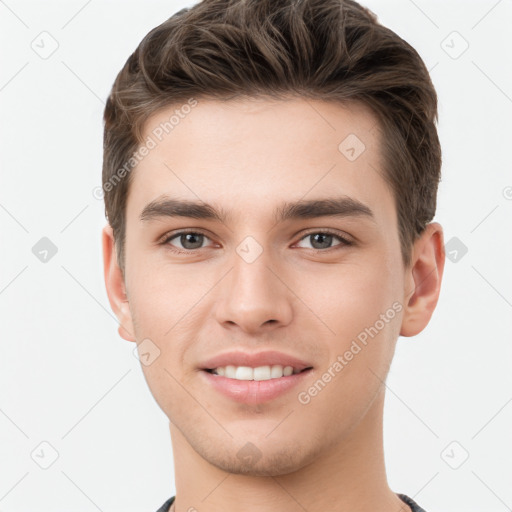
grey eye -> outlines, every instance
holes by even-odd
[[[187,233],[177,234],[168,241],[170,242],[177,239],[180,243],[182,248],[187,250],[191,250],[201,248],[203,245],[204,239],[206,238],[204,234],[191,232]]]
[[[319,250],[324,249],[328,249],[336,245],[340,245],[344,241],[339,236],[323,232],[318,232],[314,233],[311,233],[307,235],[302,239],[300,243],[302,243],[306,240],[310,240],[311,247],[305,247],[307,248],[311,248]],[[339,244],[333,244],[333,240],[337,239],[339,240]]]

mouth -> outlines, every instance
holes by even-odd
[[[278,365],[258,367],[236,367],[232,364],[225,367],[218,367],[214,369],[206,369],[198,373],[203,376],[203,383],[206,389],[210,389],[231,401],[251,405],[268,403],[279,398],[293,400],[288,393],[300,385],[301,390],[306,385],[304,381],[313,370],[311,366],[295,373],[293,367],[283,367]],[[221,375],[217,373],[220,368],[224,368],[228,375]],[[258,368],[265,368],[259,371]]]
[[[236,351],[225,352],[203,362],[198,367],[205,390],[211,390],[235,402],[247,404],[260,404],[269,402],[279,397],[286,398],[291,390],[303,382],[314,369],[311,363],[296,356],[279,351],[269,350],[254,352]]]
[[[267,381],[299,374],[312,369],[312,367],[300,368],[289,365],[285,366],[281,365],[267,365],[254,367],[248,366],[243,366],[227,365],[204,370],[212,375],[240,381]]]

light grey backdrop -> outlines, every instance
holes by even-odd
[[[151,396],[133,351],[135,345],[121,339],[104,290],[99,232],[105,223],[102,201],[93,196],[101,182],[102,110],[114,77],[146,32],[192,1],[46,1],[0,0],[0,144],[0,205],[1,241],[0,304],[2,333],[0,351],[0,511],[154,511],[174,492],[172,458],[167,419]],[[428,511],[500,512],[512,509],[512,371],[512,242],[512,175],[511,170],[512,120],[512,6],[510,1],[370,0],[365,3],[387,25],[418,49],[431,72],[440,99],[440,131],[444,160],[437,219],[444,226],[448,256],[440,301],[431,323],[419,337],[400,339],[389,377],[385,417],[385,452],[390,486],[416,499]]]

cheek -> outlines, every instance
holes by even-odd
[[[179,385],[175,382],[170,374],[181,380],[189,378],[192,374],[190,357],[196,343],[201,337],[208,305],[208,291],[212,289],[216,281],[215,276],[209,275],[189,267],[180,268],[176,265],[159,265],[155,269],[141,261],[138,267],[133,265],[133,272],[129,275],[130,295],[130,307],[137,341],[150,340],[149,347],[155,346],[154,351],[159,355],[151,365],[142,367],[147,381],[155,397],[180,397]]]
[[[132,275],[130,301],[130,308],[134,325],[136,340],[140,343],[139,356],[143,373],[148,386],[154,398],[162,410],[172,419],[172,411],[180,410],[191,400],[180,383],[183,379],[184,359],[187,353],[188,345],[187,341],[196,338],[195,334],[202,324],[197,318],[198,308],[194,306],[204,292],[199,284],[193,285],[179,272],[151,272],[147,268],[139,275]],[[144,364],[143,352],[148,352],[153,359],[150,364]]]
[[[347,427],[363,415],[381,387],[393,356],[400,323],[401,305],[396,299],[396,287],[392,274],[384,273],[381,266],[364,265],[359,266],[353,265],[336,273],[331,270],[328,288],[324,288],[312,296],[310,306],[334,333],[331,337],[327,332],[324,339],[327,356],[318,372],[314,381],[310,382],[299,397],[300,404],[308,403],[309,412],[316,411],[316,416],[325,418],[325,422]]]
[[[141,334],[145,336],[153,335],[162,340],[171,336],[179,325],[186,322],[191,313],[193,314],[194,306],[200,299],[213,286],[202,272],[177,265],[164,265],[152,266],[144,262],[134,262],[129,277],[130,305],[135,314],[139,329],[145,329]]]
[[[314,306],[325,323],[335,334],[325,337],[328,358],[322,371],[329,371],[337,377],[332,380],[336,382],[330,389],[350,401],[354,400],[353,407],[358,408],[357,403],[364,404],[367,397],[372,396],[380,384],[379,378],[384,379],[393,355],[399,331],[402,306],[398,300],[396,277],[384,264],[376,262],[372,264],[353,265],[339,272],[331,272],[328,289],[323,293],[318,293],[318,306]]]
[[[395,280],[388,270],[378,266],[367,264],[346,266],[336,271],[330,271],[325,280],[326,286],[319,288],[316,279],[316,291],[312,299],[315,310],[335,334],[335,338],[342,343],[350,339],[366,328],[374,324],[392,305],[398,296]]]

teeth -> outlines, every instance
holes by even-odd
[[[237,380],[254,380],[259,381],[268,380],[299,373],[299,371],[294,369],[292,366],[286,366],[284,367],[280,365],[264,366],[254,368],[250,367],[242,366],[237,367],[232,365],[229,365],[225,367],[219,367],[213,370],[213,373],[218,375]]]
[[[254,376],[254,380],[268,380],[270,379],[272,375],[270,366],[261,366],[263,367],[258,367],[254,368],[253,374]]]
[[[236,368],[235,377],[236,380],[253,380],[253,369],[249,367],[245,367],[241,366]]]

